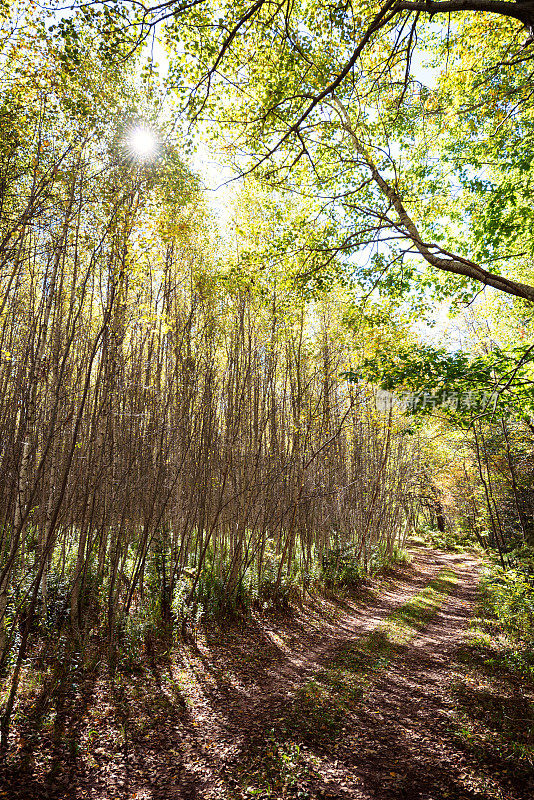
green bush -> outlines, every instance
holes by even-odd
[[[405,549],[397,543],[394,543],[392,549],[388,548],[386,544],[379,542],[372,550],[371,555],[368,561],[368,573],[372,575],[395,564],[409,564],[412,559]]]
[[[176,585],[173,595],[172,604],[172,610],[176,624],[182,632],[186,626],[196,630],[200,624],[201,619],[204,614],[204,608],[202,604],[193,599],[188,602],[188,598],[191,586],[189,582],[183,577]]]
[[[477,549],[480,547],[473,535],[469,532],[453,530],[439,531],[426,525],[419,528],[416,535],[417,540],[422,540],[422,543],[437,549],[448,551],[462,551],[466,549]]]
[[[130,611],[128,615],[117,620],[117,633],[118,653],[121,669],[134,672],[142,668],[144,659],[151,642],[156,640],[160,628],[158,614],[147,605]]]
[[[534,575],[532,554],[522,553],[512,556],[513,566],[504,570],[495,563],[487,565],[480,584],[479,611],[471,626],[471,635],[473,644],[484,656],[484,665],[498,671],[503,670],[517,674],[522,678],[534,679]]]
[[[338,587],[348,587],[353,586],[361,582],[365,574],[362,562],[355,550],[353,546],[339,546],[341,547],[331,548],[323,552],[322,556],[321,567],[320,581],[326,588],[331,589]]]
[[[524,645],[534,644],[534,573],[532,569],[532,562],[516,560],[515,567],[504,570],[495,564],[484,574],[481,584],[483,595],[483,603],[487,611],[497,618],[502,628],[514,639]]]
[[[274,579],[266,579],[262,581],[261,592],[261,599],[263,603],[263,607],[268,607],[277,608],[285,610],[289,609],[291,601],[297,599],[301,595],[300,584],[296,576],[283,576],[279,583]]]

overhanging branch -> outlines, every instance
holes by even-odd
[[[417,250],[430,265],[440,270],[464,276],[508,294],[525,299],[530,302],[534,302],[534,287],[529,285],[511,280],[501,275],[489,272],[476,263],[455,254],[450,253],[436,244],[425,242],[398,194],[382,175],[368,152],[359,139],[346,109],[338,98],[334,96],[334,102],[340,116],[343,128],[349,135],[357,152],[367,165],[375,182],[394,208],[399,218],[400,228],[413,243]]]

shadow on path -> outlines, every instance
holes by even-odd
[[[476,601],[477,560],[469,556],[417,550],[412,567],[390,574],[377,594],[339,601],[314,598],[288,618],[258,617],[230,630],[209,629],[204,639],[141,673],[115,677],[88,675],[78,684],[71,671],[46,701],[36,703],[21,727],[20,749],[0,769],[0,787],[11,800],[237,800],[251,797],[270,798],[393,800],[404,797],[413,800],[526,800],[534,795],[534,786],[524,758],[510,758],[510,751],[478,746],[465,734],[472,722],[500,736],[503,731],[526,748],[532,745],[532,728],[521,729],[519,721],[532,718],[532,700],[510,683],[499,696],[465,681],[465,632]],[[444,566],[458,574],[458,583],[431,622],[407,644],[392,646],[378,628],[391,613],[430,582]]]

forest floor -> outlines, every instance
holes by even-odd
[[[311,598],[286,616],[261,614],[230,628],[210,627],[192,644],[174,649],[165,657],[148,657],[145,668],[132,672],[116,671],[113,681],[101,663],[85,669],[75,662],[64,666],[61,680],[41,686],[27,679],[27,700],[19,707],[13,733],[14,748],[0,766],[0,798],[17,800],[239,800],[246,798],[279,798],[369,800],[486,800],[525,800],[534,796],[534,687],[511,674],[490,645],[482,645],[470,632],[476,612],[479,562],[474,554],[413,549],[411,565],[400,567],[370,584],[359,596],[340,599]]]

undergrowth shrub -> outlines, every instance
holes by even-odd
[[[522,548],[511,555],[512,567],[505,569],[495,563],[488,565],[485,570],[480,585],[480,617],[475,626],[473,634],[476,643],[496,649],[498,660],[503,662],[507,669],[534,679],[534,550],[530,548]]]
[[[479,549],[480,547],[473,534],[465,531],[448,529],[445,531],[440,531],[426,525],[420,527],[417,532],[416,537],[411,541],[442,550],[456,552],[460,552],[466,549]]]
[[[484,574],[481,585],[485,607],[498,619],[501,627],[515,639],[524,644],[534,644],[534,573],[530,562],[516,559],[514,568],[503,569],[495,564]]]
[[[170,595],[170,576],[162,554],[146,564],[142,586],[136,589],[128,600],[130,588],[129,576],[134,572],[137,554],[133,546],[112,587],[109,580],[98,576],[96,558],[89,559],[78,595],[78,604],[85,624],[81,631],[82,637],[106,637],[111,624],[113,637],[113,658],[122,669],[134,671],[142,667],[151,646],[169,636],[182,637],[188,632],[196,635],[204,619],[222,619],[250,613],[253,609],[286,611],[307,592],[341,592],[359,586],[367,577],[393,562],[407,563],[409,557],[399,545],[388,548],[377,546],[368,549],[366,565],[359,548],[338,541],[334,547],[321,550],[313,548],[305,559],[299,551],[280,569],[281,554],[270,541],[266,543],[260,573],[255,558],[237,579],[232,575],[231,562],[208,548],[199,578],[194,557],[185,563]],[[40,591],[32,621],[32,637],[51,639],[61,632],[72,633],[70,614],[71,597],[76,566],[75,554],[67,553],[67,558],[60,563],[52,563],[47,579],[46,598]],[[3,627],[12,631],[10,645],[17,645],[29,602],[31,583],[34,577],[30,572],[25,583],[17,586],[17,597],[11,591]],[[19,616],[16,622],[12,614],[16,604],[19,608]],[[114,608],[110,618],[109,608],[112,589]]]
[[[43,591],[43,586],[40,587],[38,597],[38,608],[44,608],[46,612],[41,615],[40,625],[49,632],[56,630],[61,630],[64,625],[68,624],[71,586],[69,581],[65,576],[52,572],[48,575],[46,590],[46,603]]]
[[[371,576],[395,564],[408,564],[412,561],[409,552],[396,541],[390,549],[384,543],[378,543],[373,548],[368,562],[367,571]]]
[[[412,557],[405,548],[400,545],[396,543],[393,548],[390,561],[395,564],[406,565],[412,563]]]
[[[365,573],[364,566],[361,559],[358,554],[352,546],[342,546],[324,551],[322,555],[320,581],[327,589],[334,589],[338,587],[347,587],[355,585],[363,580]]]
[[[189,601],[190,585],[186,579],[183,578],[177,582],[173,595],[171,607],[175,622],[179,630],[183,631],[186,626],[196,631],[204,614],[204,606],[199,602],[193,600]]]
[[[159,630],[158,619],[153,609],[147,605],[133,610],[118,621],[117,628],[117,634],[118,654],[122,669],[129,671],[135,671],[142,668],[144,657],[150,645],[155,639]]]
[[[301,594],[301,586],[297,576],[282,576],[279,583],[274,579],[268,579],[262,582],[261,591],[261,600],[263,608],[276,608],[284,610],[289,609],[292,600],[297,599]]]

